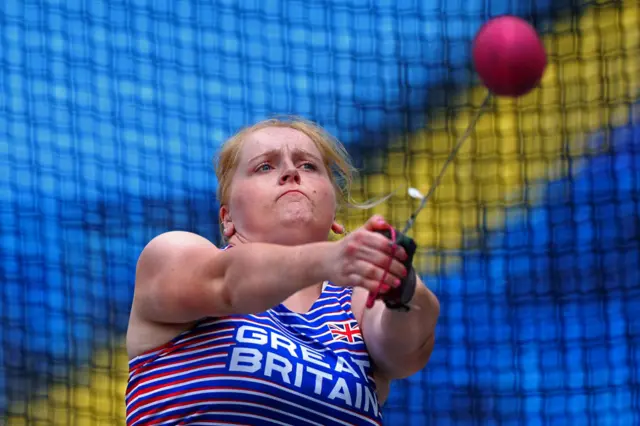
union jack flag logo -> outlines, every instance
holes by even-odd
[[[347,321],[349,322],[337,323],[329,323],[328,326],[331,332],[333,340],[338,341],[344,341],[348,343],[354,343],[360,340],[362,342],[363,338],[357,321]]]

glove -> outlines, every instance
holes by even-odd
[[[403,247],[407,255],[404,265],[407,271],[407,276],[403,279],[398,287],[389,289],[386,293],[380,294],[379,298],[384,302],[388,309],[402,311],[406,312],[410,310],[408,304],[414,295],[417,281],[417,277],[412,264],[417,245],[412,239],[396,230],[390,230],[377,231],[389,239],[397,245]],[[367,307],[371,308],[378,297],[379,289],[377,293],[371,293],[367,302]]]

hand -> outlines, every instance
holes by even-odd
[[[408,274],[403,262],[407,259],[407,255],[402,247],[394,246],[390,239],[375,231],[386,230],[390,227],[381,216],[372,216],[364,226],[351,233],[339,241],[335,242],[335,248],[328,257],[327,262],[328,277],[332,284],[343,287],[361,287],[369,291],[378,291],[381,281],[384,285],[382,293],[400,285],[401,280]]]

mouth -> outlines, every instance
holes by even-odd
[[[278,198],[281,198],[288,194],[292,194],[295,193],[300,194],[306,197],[306,196],[302,191],[298,190],[288,190],[281,194]]]

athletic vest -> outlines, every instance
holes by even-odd
[[[206,318],[165,345],[136,357],[129,362],[129,377],[126,392],[126,422],[128,426],[186,424],[296,425],[332,426],[337,425],[381,425],[382,421],[370,359],[356,319],[351,310],[352,289],[325,284],[320,297],[306,314],[293,313],[281,304],[261,314]]]

